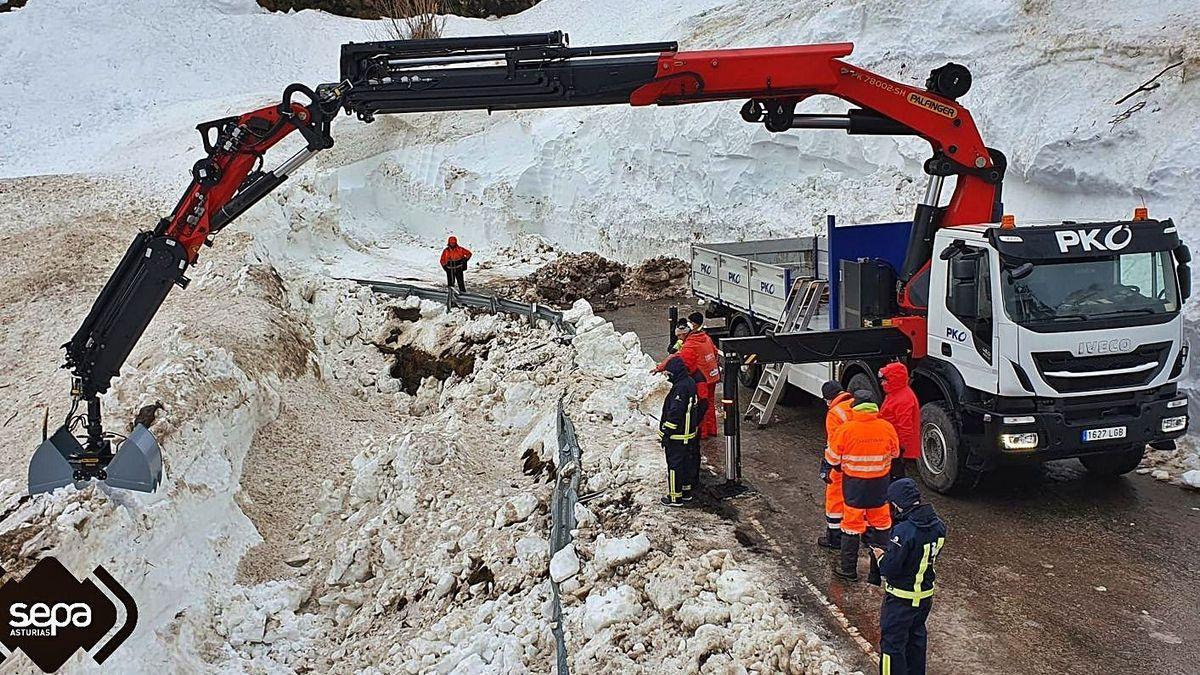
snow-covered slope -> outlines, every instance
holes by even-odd
[[[309,185],[291,188],[327,196],[309,204],[359,248],[388,245],[373,256],[380,265],[412,245],[433,246],[451,229],[488,248],[533,232],[571,249],[593,249],[625,260],[681,251],[685,241],[793,234],[834,213],[849,221],[908,217],[923,182],[919,167],[928,150],[919,140],[844,136],[841,132],[793,132],[776,136],[738,120],[735,103],[665,109],[614,108],[412,116],[365,125],[344,117],[338,124],[339,147],[306,173]],[[1018,2],[931,0],[918,11],[889,1],[745,0],[609,0],[545,0],[528,12],[495,21],[450,19],[448,34],[567,30],[576,45],[664,39],[678,40],[683,49],[854,40],[853,62],[902,80],[922,83],[929,70],[951,59],[972,67],[975,85],[963,101],[973,110],[987,142],[1010,157],[1005,202],[1017,218],[1123,216],[1144,201],[1155,216],[1176,218],[1190,238],[1200,205],[1194,185],[1200,172],[1200,86],[1194,72],[1200,62],[1200,9],[1190,0],[1141,4],[1077,0]],[[166,209],[198,153],[194,123],[271,102],[292,80],[312,84],[335,79],[339,43],[381,36],[376,24],[309,11],[286,15],[265,13],[250,0],[172,0],[112,3],[95,0],[41,0],[0,19],[0,61],[6,94],[0,101],[0,176],[99,170],[130,173],[162,193]],[[1148,90],[1116,103],[1167,66],[1179,62]],[[837,109],[839,102],[816,100],[807,105]]]

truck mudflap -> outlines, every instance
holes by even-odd
[[[1077,401],[1057,401],[1048,406],[1040,404],[1035,410],[1031,400],[1025,407],[1006,400],[996,405],[984,406],[968,403],[961,406],[961,436],[967,447],[967,468],[974,470],[983,470],[1002,464],[1045,461],[1124,451],[1156,443],[1167,443],[1186,434],[1190,421],[1186,396],[1172,385],[1148,392],[1135,392],[1122,396],[1096,396]]]
[[[910,338],[901,331],[892,327],[860,328],[825,331],[809,331],[723,339],[720,346],[723,351],[737,353],[745,359],[753,355],[759,363],[788,363],[797,364],[857,360],[883,359],[907,356],[913,351]]]

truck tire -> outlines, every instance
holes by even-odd
[[[916,462],[919,476],[926,486],[938,493],[949,494],[962,491],[968,484],[972,476],[965,466],[965,453],[960,446],[957,425],[943,402],[931,402],[921,406],[921,454]]]
[[[759,364],[754,364],[750,366],[743,366],[738,375],[738,379],[742,386],[751,389],[756,388],[762,375],[762,366]],[[730,332],[731,337],[748,337],[754,335],[753,331],[749,323],[744,320],[736,320],[734,323]]]
[[[863,372],[858,372],[852,376],[847,384],[847,389],[852,395],[854,391],[863,390],[867,390],[873,392],[878,403],[882,404],[882,399],[878,384],[873,376]]]
[[[1104,477],[1116,477],[1130,472],[1137,468],[1142,460],[1145,452],[1145,445],[1123,451],[1092,455],[1080,457],[1080,461],[1090,473]]]

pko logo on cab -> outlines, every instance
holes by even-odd
[[[132,633],[137,621],[137,610],[133,598],[103,567],[98,566],[81,582],[54,557],[41,559],[20,581],[13,577],[0,586],[0,642],[6,649],[0,656],[0,664],[20,651],[45,673],[57,672],[80,649],[86,650],[97,665],[104,663]],[[109,597],[115,597],[121,604],[117,606]],[[123,607],[124,617],[118,614]]]
[[[1130,244],[1132,239],[1132,232],[1127,225],[1119,225],[1108,230],[1101,236],[1101,228],[1066,230],[1055,231],[1055,234],[1060,252],[1065,254],[1078,247],[1081,252],[1104,251],[1115,251],[1122,250]]]

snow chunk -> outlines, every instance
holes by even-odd
[[[596,543],[594,562],[598,574],[603,574],[613,567],[640,559],[648,553],[651,547],[651,542],[643,532],[633,537],[610,539],[601,534]]]
[[[1182,474],[1181,478],[1184,483],[1193,488],[1200,489],[1200,470],[1194,469]]]
[[[549,568],[551,577],[554,582],[560,583],[567,579],[572,577],[578,573],[580,569],[580,563],[573,543],[567,545],[554,554],[550,562]]]
[[[642,607],[638,593],[634,588],[625,584],[608,590],[605,594],[593,594],[588,597],[583,608],[583,622],[585,629],[591,632],[596,632],[608,626],[625,621],[631,621],[637,618],[642,612]]]
[[[730,604],[741,601],[748,595],[755,595],[755,585],[751,576],[746,570],[734,569],[723,572],[716,580],[716,593],[718,598]]]
[[[589,302],[584,299],[578,299],[573,304],[571,308],[562,312],[562,317],[565,322],[578,324],[581,319],[593,316],[593,310]]]
[[[500,529],[510,524],[524,521],[532,514],[539,504],[538,498],[530,493],[521,493],[508,499],[495,513],[494,528]]]

